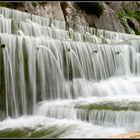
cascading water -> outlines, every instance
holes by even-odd
[[[0,76],[0,137],[14,136],[15,137],[44,137],[48,138],[57,137],[55,138],[66,137],[68,138],[73,137],[108,137],[114,134],[118,134],[133,131],[140,130],[140,79],[139,75],[140,73],[139,36],[95,29],[69,23],[69,28],[62,22],[18,11],[0,7],[0,14],[3,14],[0,18]]]

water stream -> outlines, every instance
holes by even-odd
[[[140,41],[139,43],[140,36],[95,29],[96,28],[84,27],[76,24],[74,29],[71,22],[68,30],[64,22],[29,14],[11,9],[0,7],[0,12],[3,16],[0,19],[0,41],[2,53],[0,53],[0,71],[5,74],[0,74],[1,83],[4,83],[0,90],[0,137],[18,137],[31,138],[35,137],[40,138],[93,138],[102,137],[106,138],[112,135],[136,131],[140,131],[140,62],[139,51]]]

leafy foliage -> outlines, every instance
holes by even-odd
[[[128,9],[124,9],[127,16],[132,17],[133,17],[138,21],[140,22],[140,11],[136,11]]]
[[[33,7],[36,7],[37,5],[37,3],[36,2],[32,2]]]
[[[118,17],[120,18],[125,17],[135,18],[139,23],[140,21],[140,11],[131,10],[127,8],[124,8],[124,11],[118,13]],[[133,27],[135,26],[128,20],[127,21],[130,27],[134,30],[136,35],[140,35],[140,30],[139,30]]]
[[[9,7],[13,4],[10,2],[0,2],[0,6],[3,7]]]
[[[136,11],[125,8],[124,7],[124,11],[118,13],[118,15],[120,18],[125,16],[129,17],[133,17],[134,18],[139,22],[140,22],[140,11]]]
[[[136,35],[140,35],[140,30],[136,29],[134,30]]]

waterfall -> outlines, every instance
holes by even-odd
[[[0,135],[8,129],[25,129],[30,128],[29,131],[36,132],[43,131],[42,137],[103,137],[107,137],[113,134],[116,134],[133,131],[140,130],[140,76],[140,36],[97,29],[89,27],[78,25],[71,23],[67,26],[64,22],[23,12],[11,9],[0,7],[0,85]]]
[[[8,104],[10,103],[11,109],[12,110],[11,113],[12,111],[11,115],[16,117],[17,115],[17,102],[15,92],[14,78],[13,75],[12,68],[10,60],[8,53],[8,49],[6,47],[3,51],[4,60],[4,64],[6,64],[4,70],[5,68],[5,77],[6,93],[6,113],[7,117],[9,114],[8,112],[9,108]],[[11,81],[11,84],[7,83],[7,81]]]

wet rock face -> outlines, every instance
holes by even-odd
[[[53,19],[64,20],[64,16],[61,8],[60,2],[15,2],[15,3],[11,8],[17,9],[22,11],[38,15],[51,18]],[[15,5],[17,6],[14,6]]]
[[[64,14],[65,20],[67,22],[75,22],[75,23],[80,25],[87,26],[89,25],[87,21],[86,20],[85,16],[85,12],[84,12],[78,8],[74,2],[61,2],[61,6]]]
[[[105,2],[110,8],[114,10],[115,13],[122,11],[123,11],[122,2],[118,1],[120,2],[115,1],[117,2],[109,2],[107,3]]]
[[[120,22],[119,18],[117,16],[113,10],[106,4],[104,2],[100,2],[100,6],[101,4],[103,7],[103,14],[100,15],[100,17],[94,14],[92,15],[90,15],[78,8],[74,2],[66,2],[64,8],[62,9],[65,9],[65,17],[67,22],[68,22],[72,21],[85,26],[89,26],[88,25],[92,27],[96,27],[96,28],[108,30],[120,32],[125,32],[124,28]]]
[[[129,26],[128,22],[126,17],[122,17],[124,18],[121,18],[121,22],[123,26],[125,29],[125,31],[126,33],[135,34],[134,30]]]
[[[42,4],[38,6],[38,7],[34,9],[33,14],[35,14],[45,16],[51,18],[60,20],[64,20],[64,16],[60,5],[60,2],[48,2],[44,3],[42,6]]]
[[[109,2],[107,3],[111,9],[112,9],[116,12],[115,13],[122,11],[126,8],[130,9],[131,10],[136,10],[140,11],[140,2],[136,1],[138,2],[131,2],[121,1],[123,2],[119,1],[120,2],[117,1],[115,2]]]
[[[95,22],[94,23],[97,28],[107,30],[119,32],[125,32],[124,28],[120,22],[119,18],[118,18],[112,9],[105,9],[103,15],[100,16],[100,18],[97,17],[93,15],[94,16],[87,16],[87,21],[89,21],[89,23]]]

